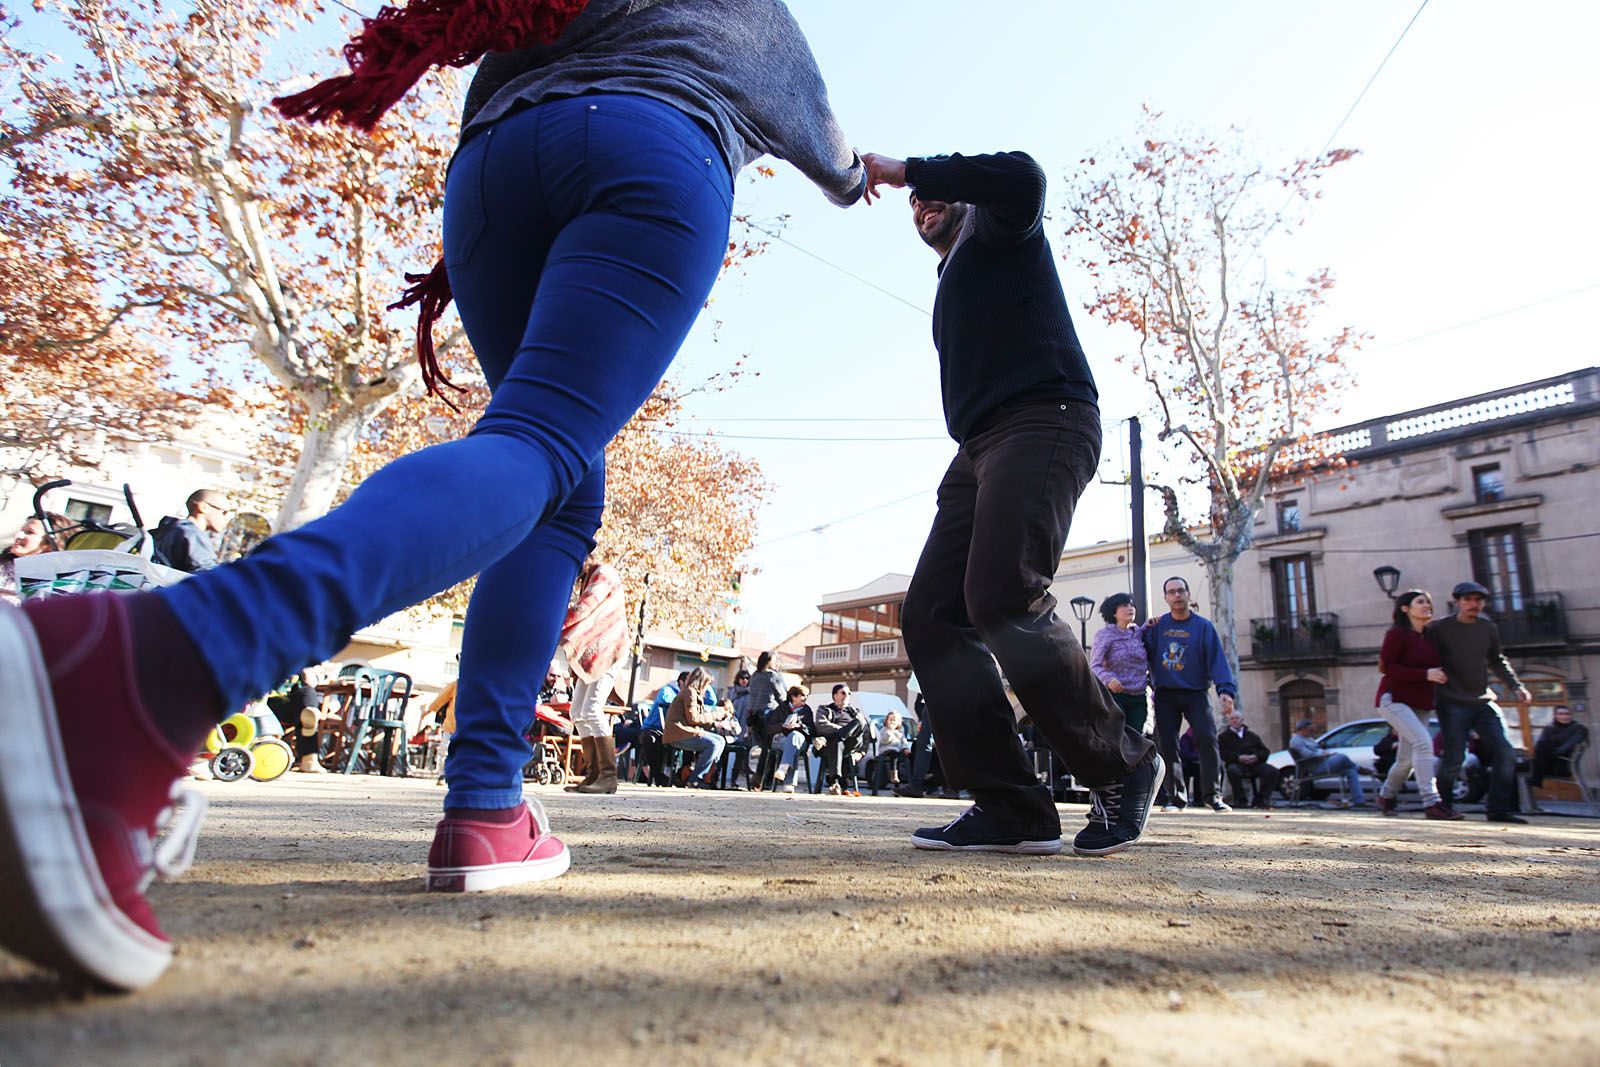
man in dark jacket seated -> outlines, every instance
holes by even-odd
[[[1270,808],[1280,777],[1279,771],[1268,763],[1270,750],[1256,733],[1246,727],[1242,714],[1236,711],[1229,715],[1227,727],[1218,735],[1219,750],[1224,769],[1231,786],[1235,807],[1246,806],[1246,780],[1255,782],[1255,807]]]
[[[863,747],[866,733],[866,715],[849,703],[850,689],[842,683],[833,686],[831,703],[820,705],[813,710],[807,725],[813,746],[818,750],[829,794],[859,796],[855,757],[856,751]]]
[[[1551,724],[1544,728],[1536,742],[1530,771],[1529,784],[1534,787],[1540,787],[1546,777],[1572,776],[1571,758],[1580,746],[1586,744],[1589,736],[1587,727],[1575,721],[1570,708],[1563,705],[1555,707]]]

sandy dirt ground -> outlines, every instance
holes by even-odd
[[[954,855],[911,850],[909,830],[946,821],[964,806],[954,801],[797,797],[629,788],[612,798],[539,790],[576,860],[568,876],[528,888],[462,896],[421,893],[421,868],[441,794],[429,781],[289,776],[275,783],[202,784],[213,805],[197,864],[185,879],[151,890],[158,913],[181,949],[167,976],[132,997],[85,992],[0,956],[0,1065],[459,1065],[852,1062],[878,1067],[937,1064],[1302,1064],[1332,1067],[1600,1064],[1600,823],[1551,817],[1524,828],[1313,810],[1156,816],[1146,844],[1110,859]],[[1074,829],[1084,809],[1067,807],[1063,819]]]

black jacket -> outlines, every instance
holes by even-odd
[[[1256,733],[1246,728],[1241,738],[1230,728],[1225,728],[1218,736],[1218,742],[1221,759],[1225,765],[1240,762],[1240,755],[1253,755],[1257,757],[1257,764],[1266,762],[1271,754],[1270,750]]]

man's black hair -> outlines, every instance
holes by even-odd
[[[1164,580],[1162,584],[1162,591],[1164,596],[1166,592],[1168,584],[1174,580],[1182,582],[1185,592],[1191,591],[1187,581],[1184,577],[1175,575]]]

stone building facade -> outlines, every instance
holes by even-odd
[[[1461,579],[1477,580],[1492,590],[1489,611],[1500,628],[1509,658],[1536,698],[1530,707],[1502,703],[1513,742],[1528,747],[1556,703],[1567,703],[1593,731],[1588,689],[1600,666],[1600,485],[1600,367],[1331,430],[1349,465],[1275,483],[1256,522],[1254,546],[1236,564],[1235,593],[1241,661],[1241,707],[1269,743],[1284,744],[1294,721],[1306,717],[1329,726],[1374,714],[1378,649],[1391,615],[1391,599],[1374,574],[1381,569],[1396,591],[1426,588],[1442,614],[1450,608],[1450,589]],[[1070,550],[1063,557],[1052,592],[1065,604],[1080,594],[1099,599],[1129,585],[1126,542]],[[1168,573],[1185,574],[1203,605],[1207,592],[1201,569],[1176,546],[1158,541],[1151,545],[1153,587]]]

